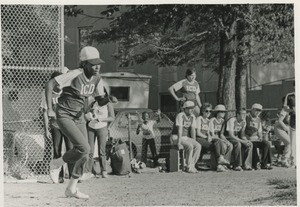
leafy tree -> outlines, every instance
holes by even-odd
[[[219,73],[218,94],[218,102],[223,103],[230,109],[246,105],[246,66],[252,62],[262,64],[270,62],[293,61],[294,57],[294,21],[292,4],[261,4],[251,5],[247,4],[225,5],[196,5],[175,4],[171,5],[133,5],[127,6],[109,5],[106,10],[101,12],[101,17],[110,19],[109,27],[93,32],[91,38],[100,43],[122,41],[126,49],[133,49],[133,58],[138,64],[150,60],[159,66],[174,65],[183,65],[192,66],[201,63],[202,69],[211,69]],[[67,15],[75,15],[70,13],[66,12]]]

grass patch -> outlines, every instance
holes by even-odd
[[[277,192],[276,191],[273,195],[272,193],[271,199],[274,199],[278,201],[283,205],[297,205],[297,184],[296,179],[287,179],[275,178],[267,181],[268,184],[271,185],[275,185],[275,188],[281,190]]]

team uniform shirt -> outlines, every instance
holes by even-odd
[[[103,106],[99,106],[97,102],[95,102],[92,107],[94,115],[98,118],[108,118],[108,106],[107,104]],[[106,122],[99,121],[96,119],[91,121],[90,121],[88,125],[93,129],[100,129],[108,126],[108,123]]]
[[[293,109],[293,111],[289,113],[290,117],[289,124],[291,128],[295,129],[296,125],[296,120],[295,109],[296,111],[295,102],[295,92],[294,92],[287,94],[285,98],[284,105],[284,106],[288,106],[291,109]]]
[[[182,79],[184,80],[179,81],[173,85],[173,86],[175,90],[176,91],[180,90],[182,92],[183,96],[184,97],[188,100],[195,102],[196,105],[196,97],[200,92],[200,87],[198,83],[194,80],[191,82],[190,82],[186,79]]]
[[[262,132],[262,126],[261,119],[258,117],[252,117],[251,113],[248,113],[246,116],[246,121],[245,134],[249,137],[251,141],[258,141],[258,134]]]
[[[201,130],[201,133],[207,135],[209,134],[210,127],[209,126],[210,120],[207,118],[202,117],[204,116],[199,116],[196,121],[196,128]]]
[[[214,117],[210,119],[209,128],[213,135],[218,135],[219,138],[220,136],[220,132],[221,134],[222,127],[224,123],[224,119],[222,118],[219,119],[219,120],[215,117]]]
[[[234,136],[238,136],[241,131],[245,128],[246,124],[246,122],[242,121],[243,122],[238,122],[237,118],[235,117],[233,117],[229,119],[226,124],[225,135],[226,136],[230,135],[229,134],[228,132],[233,130]]]
[[[189,137],[191,136],[190,133],[192,127],[196,128],[196,119],[194,115],[193,114],[188,117],[186,115],[183,111],[176,116],[176,120],[174,125],[173,128],[172,134],[178,134],[178,129],[176,129],[180,126],[183,127],[182,136],[186,136]]]
[[[101,78],[99,74],[96,76],[92,76],[89,80],[85,75],[83,69],[76,69],[64,74],[55,77],[56,82],[58,83],[60,87],[63,91],[61,95],[58,100],[58,105],[60,109],[64,111],[68,115],[75,117],[80,117],[83,113],[84,106],[86,99],[90,96],[103,96],[105,95],[103,83]],[[63,116],[64,113],[61,113],[58,115]]]
[[[53,91],[52,94],[52,107],[55,112],[57,105],[59,96],[61,95],[61,92],[57,93]],[[48,110],[47,103],[46,104],[46,99],[45,92],[43,92],[42,95],[42,99],[40,107],[46,110]],[[50,119],[50,126],[52,126],[58,129],[59,127],[56,122],[55,119]]]
[[[289,112],[288,112],[286,107],[283,107],[280,112],[278,116],[278,118],[279,118],[283,119],[283,123],[288,126],[289,126],[290,118]],[[278,121],[276,121],[275,126],[276,127],[281,129],[284,130],[281,126]]]
[[[141,126],[141,127],[143,134],[143,138],[146,139],[151,139],[155,138],[154,130],[153,127],[155,123],[156,125],[157,121],[153,120],[148,120],[147,123],[145,123],[143,122]]]

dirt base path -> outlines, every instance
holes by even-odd
[[[288,205],[277,200],[270,198],[274,192],[279,192],[273,186],[267,184],[267,180],[276,178],[285,179],[296,179],[296,170],[276,167],[270,171],[266,170],[238,172],[232,171],[223,173],[219,173],[210,171],[202,171],[196,174],[180,173],[157,173],[153,170],[148,171],[141,174],[133,174],[131,178],[123,176],[111,176],[106,179],[98,178],[91,178],[78,185],[81,191],[90,195],[91,199],[87,201],[64,197],[64,191],[67,185],[66,180],[64,184],[34,183],[20,184],[4,183],[4,197],[5,207],[48,206],[143,206],[166,205],[171,206],[186,205],[201,206],[254,205]]]

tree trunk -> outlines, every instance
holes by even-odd
[[[219,83],[218,96],[218,100],[222,100],[227,109],[230,110],[227,115],[227,117],[231,117],[235,115],[234,110],[236,109],[235,88],[236,73],[237,59],[238,58],[237,53],[237,48],[236,25],[236,19],[237,18],[233,17],[231,22],[226,25],[229,25],[229,30],[222,32],[220,38],[220,48],[222,48],[220,55],[220,69]]]
[[[245,65],[243,65],[242,60],[241,58],[238,58],[237,68],[236,81],[236,107],[239,108],[245,107],[246,109],[246,73],[247,69]]]

